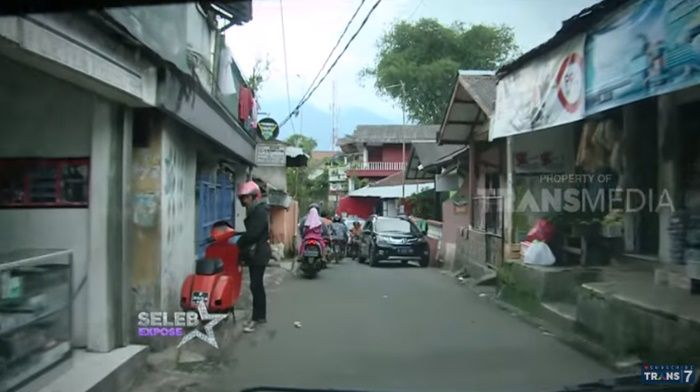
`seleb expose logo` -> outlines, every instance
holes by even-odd
[[[200,339],[218,349],[218,346],[213,329],[218,323],[227,318],[228,314],[212,314],[208,313],[204,302],[199,302],[197,312],[142,312],[138,313],[138,336],[184,336],[178,345],[179,347],[195,338]],[[204,325],[204,332],[199,330],[200,323]],[[185,334],[185,328],[192,330]]]

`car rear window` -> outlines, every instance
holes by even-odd
[[[378,219],[376,225],[376,232],[390,232],[411,233],[416,234],[420,231],[410,222],[405,220],[399,219]]]

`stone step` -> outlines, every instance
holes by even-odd
[[[573,330],[576,320],[577,309],[575,304],[566,302],[541,302],[542,312],[542,316],[547,322],[551,323],[557,327],[566,330]]]
[[[682,290],[689,291],[691,287],[691,278],[687,275],[686,266],[684,265],[664,265],[654,270],[654,283],[657,285],[680,289]]]

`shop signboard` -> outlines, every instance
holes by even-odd
[[[585,47],[586,77],[586,114],[592,114],[635,101],[688,87],[700,82],[700,0],[644,0],[635,2],[615,13],[588,32]]]
[[[267,117],[258,121],[257,128],[258,134],[262,139],[266,141],[270,141],[276,139],[279,134],[279,126],[275,120],[271,118]]]
[[[497,86],[495,111],[489,134],[491,140],[498,138],[551,127],[572,122],[583,118],[585,112],[584,101],[584,60],[583,55],[585,36],[580,35],[564,43],[556,49],[541,57],[533,60],[523,67],[501,79]]]
[[[286,166],[286,145],[279,143],[258,143],[256,146],[255,165],[260,166]]]

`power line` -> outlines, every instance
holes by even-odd
[[[346,24],[342,32],[338,38],[335,44],[324,61],[323,64],[310,84],[308,88],[302,96],[302,100],[307,96],[325,68],[334,53],[357,15],[364,4],[366,0],[361,0],[361,2],[354,12],[350,19]]]
[[[323,82],[338,62],[343,55],[347,50],[350,45],[360,32],[363,28],[376,8],[380,4],[382,0],[377,0],[367,14],[363,20],[358,28],[348,41],[345,46],[339,54],[323,76],[313,88],[309,92],[306,97],[304,97],[280,124],[280,127],[284,125],[301,106],[306,103],[311,96],[318,88]]]
[[[407,19],[411,19],[422,5],[423,4],[423,0],[420,0],[417,5]]]
[[[281,27],[282,31],[283,56],[284,62],[285,81],[286,85],[286,89],[288,108],[291,112],[291,100],[289,84],[288,71],[287,53],[286,46],[286,37],[284,19],[284,13],[283,11],[282,0],[279,0],[280,6]],[[294,133],[296,133],[296,130],[292,121],[291,125]]]

